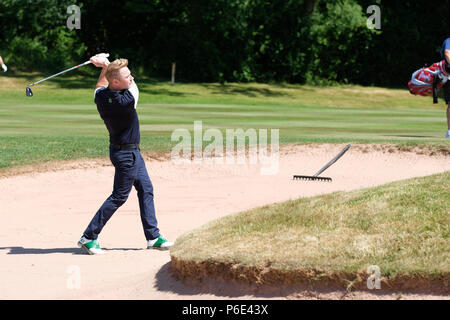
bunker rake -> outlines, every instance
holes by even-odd
[[[324,166],[315,174],[313,176],[295,175],[293,176],[293,180],[312,180],[327,181],[331,182],[333,180],[329,177],[319,177],[320,174],[333,164],[350,148],[350,144],[347,144],[342,151],[338,154]]]

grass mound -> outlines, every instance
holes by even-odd
[[[349,192],[340,192],[309,198],[304,198],[259,208],[219,219],[178,238],[171,251],[172,268],[178,277],[192,279],[219,278],[227,280],[274,285],[286,284],[333,285],[343,287],[367,288],[368,273],[379,268],[382,288],[402,289],[433,288],[448,292],[450,279],[449,241],[450,237],[450,217],[448,205],[450,197],[450,171],[440,174],[396,182],[377,187]]]

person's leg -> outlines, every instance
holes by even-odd
[[[96,239],[107,222],[119,207],[123,205],[126,201],[133,185],[133,183],[137,173],[136,158],[132,151],[122,150],[111,152],[111,160],[115,167],[114,187],[112,193],[102,205],[93,218],[84,232],[83,236],[88,239]]]
[[[447,120],[448,130],[450,130],[450,103],[448,103],[447,108],[447,114],[446,112],[447,116]]]
[[[144,161],[139,150],[135,150],[136,157],[136,161],[137,173],[134,185],[137,191],[139,202],[141,221],[143,226],[145,238],[148,240],[152,240],[160,236],[159,230],[157,226],[157,221],[155,213],[154,201],[153,186],[148,174]]]
[[[446,135],[447,138],[450,138],[450,81],[447,81],[443,88],[444,90],[444,95],[447,106],[446,114],[447,120],[447,130],[448,128]]]

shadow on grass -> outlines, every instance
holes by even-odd
[[[64,75],[53,78],[48,81],[52,81],[61,88],[67,88],[88,89],[95,88],[95,83],[96,85],[98,79],[98,75],[91,72],[80,72],[82,73],[75,76],[68,75],[65,77]],[[158,80],[154,79],[146,78],[142,78],[136,77],[135,80],[138,86],[140,85],[144,85],[148,86],[158,84]],[[149,90],[149,92],[146,92],[146,89],[139,88],[141,92],[143,92],[151,94],[164,94],[171,95],[171,91],[166,90],[162,92],[159,92],[155,90]],[[174,95],[175,95],[179,92],[175,92]]]
[[[384,135],[382,136],[391,137],[398,137],[415,138],[434,138],[434,136],[428,136],[412,135]]]
[[[198,95],[197,93],[188,93],[188,94],[184,92],[174,91],[169,90],[165,89],[161,89],[161,88],[153,90],[140,87],[139,89],[140,93],[143,93],[153,95],[162,95],[174,97],[183,97],[187,96]]]
[[[256,97],[260,96],[269,97],[289,97],[293,95],[285,92],[278,91],[268,88],[261,88],[254,86],[243,84],[228,84],[206,83],[201,83],[199,85],[211,91],[212,94],[238,95],[244,95],[248,97]]]

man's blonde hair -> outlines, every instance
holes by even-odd
[[[128,60],[123,58],[121,58],[115,60],[109,64],[106,71],[105,76],[109,83],[110,83],[115,79],[119,79],[120,75],[120,69],[128,66]]]

